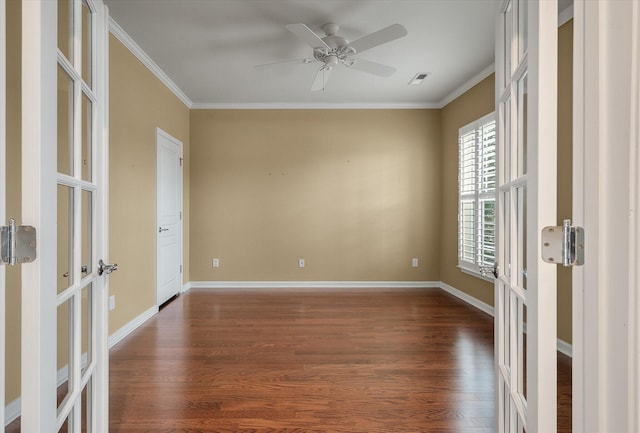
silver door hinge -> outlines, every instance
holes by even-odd
[[[183,265],[180,265],[180,272],[182,275],[183,269]]]
[[[180,156],[179,161],[180,166],[184,165],[183,164],[183,158],[181,157]]]
[[[542,258],[545,262],[550,263],[560,264],[566,267],[577,265],[577,266],[584,265],[584,229],[580,227],[572,226],[570,219],[565,219],[561,227],[548,226],[543,229],[541,238],[542,246],[541,245]]]
[[[36,229],[31,226],[16,226],[14,218],[9,220],[9,226],[0,226],[0,264],[4,264],[13,265],[23,263],[29,263],[34,261],[36,257]]]
[[[179,214],[179,219],[182,220],[182,211],[180,211]]]

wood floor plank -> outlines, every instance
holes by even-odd
[[[482,433],[494,431],[493,319],[439,289],[398,289],[344,292],[220,292],[204,289],[194,289],[179,297],[110,351],[110,420],[112,433],[167,432],[263,432],[296,433],[457,432]],[[559,433],[571,432],[571,359],[560,356],[559,361]]]

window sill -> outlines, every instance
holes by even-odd
[[[492,276],[482,276],[479,271],[467,268],[459,265],[457,266],[462,272],[480,279],[488,282],[493,283],[495,282],[495,278]]]

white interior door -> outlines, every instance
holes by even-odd
[[[182,285],[182,156],[183,148],[182,143],[158,128],[157,133],[157,272],[157,306],[161,304],[180,292]]]
[[[28,432],[108,432],[107,277],[99,272],[98,259],[106,257],[106,154],[107,12],[101,0],[60,0],[22,3],[23,71],[22,106],[23,216],[25,224],[33,225],[37,231],[38,259],[22,268],[22,406],[21,429]]]
[[[557,1],[504,0],[497,18],[496,45],[496,101],[498,125],[498,184],[497,193],[498,239],[498,277],[495,284],[495,346],[497,387],[496,424],[500,432],[538,432],[551,433],[556,431],[556,265],[543,263],[541,257],[541,231],[544,226],[556,226],[557,69]]]

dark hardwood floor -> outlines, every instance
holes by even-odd
[[[494,423],[493,318],[438,289],[404,289],[361,291],[244,293],[194,289],[178,298],[111,350],[110,432],[301,432],[430,432],[492,432]],[[571,431],[571,360],[559,354],[558,365],[558,432]]]

